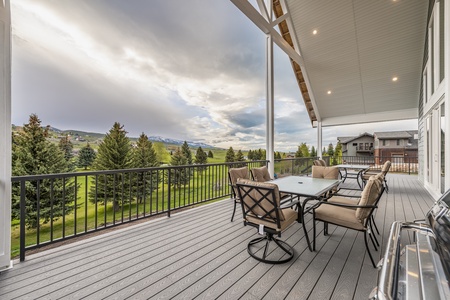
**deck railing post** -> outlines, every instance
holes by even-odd
[[[168,212],[167,214],[170,219],[170,211],[171,207],[170,203],[171,199],[171,169],[167,169],[168,175],[168,190],[167,194],[168,200]]]
[[[26,193],[25,186],[25,180],[21,180],[20,183],[20,235],[20,261],[24,261],[25,259],[25,240],[26,236],[25,229],[26,209],[26,201],[25,197]]]

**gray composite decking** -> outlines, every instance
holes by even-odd
[[[228,199],[172,215],[171,218],[162,218],[122,229],[28,256],[23,263],[15,262],[14,268],[0,274],[0,299],[367,299],[368,295],[377,282],[378,272],[372,266],[365,249],[362,233],[330,225],[328,237],[323,235],[323,225],[318,225],[317,251],[309,252],[302,228],[297,222],[282,233],[282,238],[295,248],[295,256],[290,262],[278,265],[260,263],[249,256],[246,249],[248,241],[256,236],[256,229],[243,225],[239,208],[234,222],[230,222],[232,211],[232,201]],[[382,245],[378,252],[372,251],[377,262],[383,252],[391,223],[395,220],[411,220],[423,218],[433,201],[415,176],[388,174],[389,194],[384,194],[376,214],[376,222],[381,232],[379,239]],[[312,235],[311,217],[307,215],[307,227]]]

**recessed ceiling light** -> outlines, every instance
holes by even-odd
[[[398,79],[398,77],[393,77],[392,80],[394,82],[396,82]]]
[[[315,29],[312,31],[313,35],[315,35],[319,32]]]
[[[331,94],[331,90],[328,90],[327,93],[329,96]]]

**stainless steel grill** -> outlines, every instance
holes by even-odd
[[[412,222],[393,222],[384,256],[379,265],[381,269],[379,279],[379,284],[370,295],[370,299],[434,299],[450,299],[450,209],[450,190],[438,200],[427,214],[425,220]],[[413,233],[414,243],[410,244],[403,244],[401,237],[407,233]]]

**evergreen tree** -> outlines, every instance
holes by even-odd
[[[235,157],[235,161],[240,162],[244,162],[245,160],[244,156],[241,150],[237,150],[239,151],[237,152]],[[244,164],[239,164],[235,165],[235,167],[242,167],[246,165]]]
[[[70,140],[68,136],[64,136],[66,137],[61,138],[58,145],[59,149],[64,152],[64,156],[66,160],[66,161],[70,162],[73,157],[72,151],[73,149],[73,145]]]
[[[301,149],[303,157],[310,157],[309,147],[308,147],[306,143],[301,143],[300,148]]]
[[[248,160],[254,160],[254,152],[250,149],[248,152],[248,156],[247,154]]]
[[[23,130],[13,137],[12,148],[12,175],[17,176],[32,175],[51,174],[73,172],[74,168],[67,161],[64,155],[65,153],[47,139],[48,135],[48,128],[41,128],[41,122],[37,115],[33,114],[29,118],[29,123],[24,125]],[[49,222],[53,218],[54,221],[58,219],[65,214],[71,213],[75,208],[73,203],[76,196],[76,187],[73,181],[69,180],[55,179],[45,179],[38,181],[28,181],[25,187],[26,210],[25,223],[28,228],[36,228],[40,221],[42,220],[44,224]],[[20,185],[12,184],[12,216],[15,220],[20,218]],[[38,196],[36,192],[39,186],[39,220],[37,209]]]
[[[152,143],[144,133],[142,133],[139,138],[137,142],[135,147],[132,152],[132,168],[144,168],[155,167],[159,166],[159,162],[157,160],[157,156]],[[136,183],[132,186],[136,193],[139,202],[140,204],[146,195],[151,193],[158,188],[158,170],[150,170],[152,171],[141,172],[136,174]]]
[[[333,164],[336,165],[340,163],[342,155],[342,145],[338,142],[336,145],[334,152],[333,159]]]
[[[322,156],[328,156],[327,151],[325,147],[323,147],[322,152]]]
[[[231,147],[227,150],[225,158],[225,162],[234,162],[235,160],[235,156],[234,151],[232,147]]]
[[[185,185],[189,183],[191,174],[190,170],[187,168],[177,168],[169,170],[170,174],[170,180],[167,172],[166,175],[166,183],[171,185],[177,188],[180,188]],[[188,161],[182,150],[178,147],[172,156],[171,161],[171,166],[176,166],[187,165]]]
[[[186,158],[187,159],[187,163],[188,165],[192,165],[193,161],[192,156],[192,154],[190,150],[189,146],[185,140],[181,148],[181,150],[183,154]]]
[[[209,149],[208,156],[209,158],[213,158],[214,156],[213,157],[213,152],[210,150]]]
[[[96,154],[94,150],[90,146],[88,142],[87,145],[80,150],[78,158],[78,164],[77,162],[78,167],[86,169],[92,165],[96,157]]]
[[[207,162],[207,156],[206,151],[205,153],[201,147],[199,147],[196,152],[195,159],[195,163],[200,165],[208,163]],[[198,167],[196,168],[200,171],[202,171],[206,168],[204,167]]]
[[[298,146],[298,149],[295,154],[295,157],[298,158],[304,157],[304,154],[302,150],[301,146],[302,145]]]
[[[328,146],[327,155],[331,157],[334,155],[334,150],[333,145],[331,142]]]
[[[102,142],[100,143],[96,159],[93,164],[93,170],[108,170],[127,169],[132,167],[132,158],[131,147],[129,139],[126,135],[127,133],[119,123],[115,122],[113,126],[105,136]],[[110,175],[99,175],[98,180],[97,193],[96,191],[95,180],[93,183],[91,188],[90,197],[91,203],[96,201],[102,203],[112,202],[113,206],[116,211],[119,209],[119,201],[129,201],[130,198],[129,191],[130,174],[119,173],[115,173]]]
[[[317,152],[314,146],[312,146],[311,149],[310,156],[313,157],[317,157]]]

